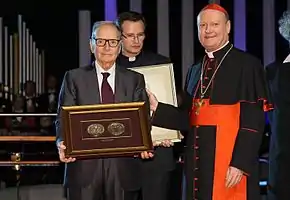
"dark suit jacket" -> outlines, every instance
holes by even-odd
[[[84,105],[101,104],[100,95],[96,71],[94,65],[91,66],[83,67],[66,72],[61,88],[59,98],[59,102],[58,115],[56,121],[56,130],[57,142],[62,140],[61,120],[60,111],[61,106]],[[115,103],[126,102],[137,102],[143,101],[147,102],[148,110],[148,121],[149,119],[149,106],[148,97],[145,88],[145,83],[143,75],[116,65],[115,80]],[[65,185],[69,186],[79,186],[84,187],[89,185],[93,180],[95,167],[98,163],[98,159],[94,159],[90,160],[77,160],[76,162],[67,164],[65,174]],[[141,181],[138,177],[140,173],[141,162],[140,158],[133,158],[121,158],[117,159],[118,164],[119,176],[120,181],[123,188],[129,190],[134,190],[141,187]]]
[[[267,196],[269,200],[286,200],[290,199],[290,187],[289,183],[290,171],[290,158],[289,156],[290,152],[290,148],[289,144],[290,138],[289,130],[290,108],[290,63],[284,63],[277,61],[272,63],[266,67],[267,77],[274,105],[274,109],[269,112],[268,113],[269,120],[271,128],[271,135],[269,148],[269,174],[268,181],[269,191]]]

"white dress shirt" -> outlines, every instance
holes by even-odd
[[[205,50],[205,51],[209,58],[214,58],[214,57],[213,53],[218,51],[226,46],[229,42],[228,40],[223,46],[214,51],[210,52],[209,52]]]
[[[102,99],[101,93],[101,89],[103,78],[103,77],[102,73],[106,72],[111,74],[110,75],[107,80],[113,91],[114,94],[115,92],[115,71],[116,67],[115,62],[112,67],[108,70],[107,71],[102,68],[97,62],[95,62],[96,70],[98,81],[100,97]]]
[[[285,59],[283,62],[284,63],[289,63],[290,61],[290,53]]]

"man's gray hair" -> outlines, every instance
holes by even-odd
[[[121,36],[121,32],[118,25],[115,22],[111,21],[98,21],[94,23],[92,28],[91,39],[96,38],[96,33],[101,26],[107,24],[114,26],[118,31],[118,35],[119,39]]]
[[[282,16],[279,20],[278,22],[279,24],[279,31],[283,38],[287,40],[289,43],[290,41],[290,11],[285,11]]]

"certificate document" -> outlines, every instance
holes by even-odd
[[[177,107],[177,101],[175,83],[173,67],[172,63],[167,64],[155,65],[149,66],[145,66],[130,68],[132,70],[140,73],[144,75],[146,86],[146,88],[150,90],[157,98],[159,102],[170,104]],[[182,137],[179,131],[173,130],[152,126],[151,135],[153,141],[158,143],[166,139],[175,142],[180,142]],[[166,116],[163,117],[166,118]]]

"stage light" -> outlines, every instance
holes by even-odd
[[[117,17],[117,0],[105,0],[105,20],[110,21],[114,21]]]

